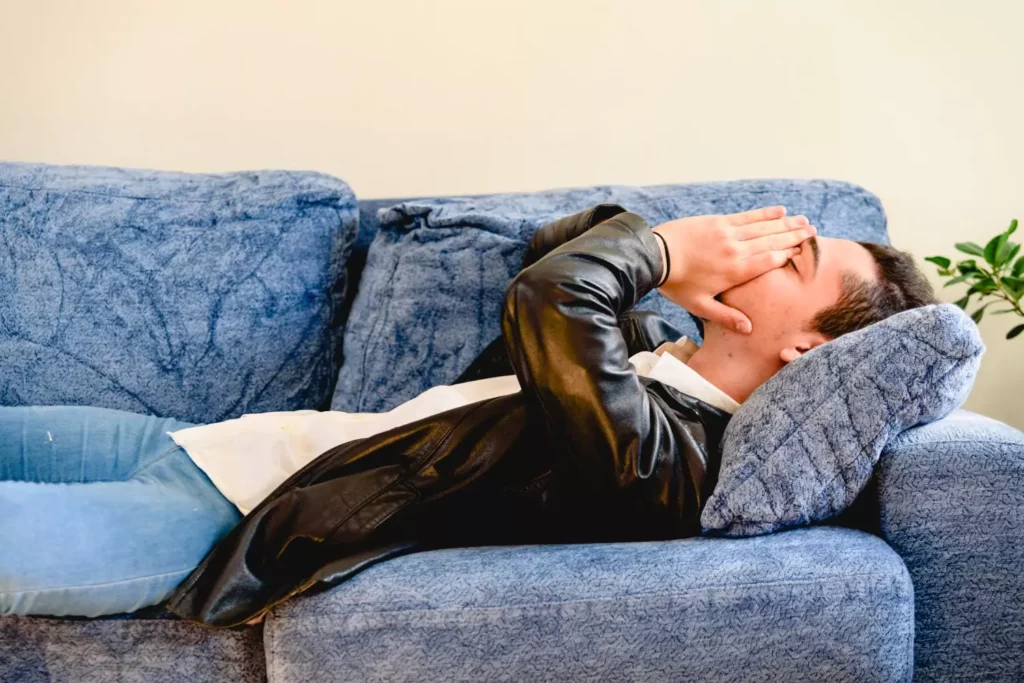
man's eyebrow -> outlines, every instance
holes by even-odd
[[[816,237],[813,236],[808,239],[811,249],[813,255],[814,271],[814,275],[816,275],[820,258],[819,250],[819,246]]]

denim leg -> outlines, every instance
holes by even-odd
[[[162,455],[176,444],[164,432],[186,428],[192,424],[171,418],[161,418],[113,409],[84,406],[20,406],[16,407],[0,407],[0,481],[26,481],[42,483],[76,483],[126,481],[139,468]]]
[[[19,614],[95,616],[126,612],[162,602],[242,516],[165,432],[184,427],[187,423],[108,409],[60,406],[47,408],[0,408],[0,471],[8,481],[0,481],[0,614]]]

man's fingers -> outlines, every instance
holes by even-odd
[[[748,256],[766,252],[783,250],[797,246],[815,235],[816,231],[812,225],[801,229],[769,235],[744,241],[739,244],[741,250]]]
[[[796,230],[810,226],[808,219],[802,215],[752,223],[737,227],[732,232],[736,240],[748,240],[779,233]]]
[[[765,252],[754,255],[748,258],[743,261],[743,276],[746,281],[757,277],[764,273],[776,268],[782,267],[794,256],[800,253],[801,249],[797,247],[787,249]]]
[[[689,310],[694,314],[711,322],[715,323],[744,334],[750,333],[752,327],[748,318],[741,312],[710,297],[692,305]]]
[[[782,206],[770,206],[739,213],[731,214],[727,215],[727,218],[732,225],[737,226],[764,221],[773,220],[781,218],[786,215],[786,209]]]

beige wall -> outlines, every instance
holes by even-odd
[[[920,256],[951,252],[954,240],[983,240],[1024,211],[1024,4],[1014,0],[962,2],[923,0],[633,2],[547,0],[398,2],[119,1],[59,2],[0,0],[0,159],[118,165],[202,171],[272,168],[315,169],[341,176],[363,197],[524,190],[603,183],[634,184],[757,177],[829,177],[857,182],[882,196],[894,242]],[[982,321],[989,352],[968,407],[1024,427],[1024,339],[1003,341],[1010,317]]]

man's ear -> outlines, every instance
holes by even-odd
[[[825,336],[818,332],[811,332],[803,334],[781,350],[779,356],[783,364],[788,364],[811,349],[823,344],[828,340]]]

